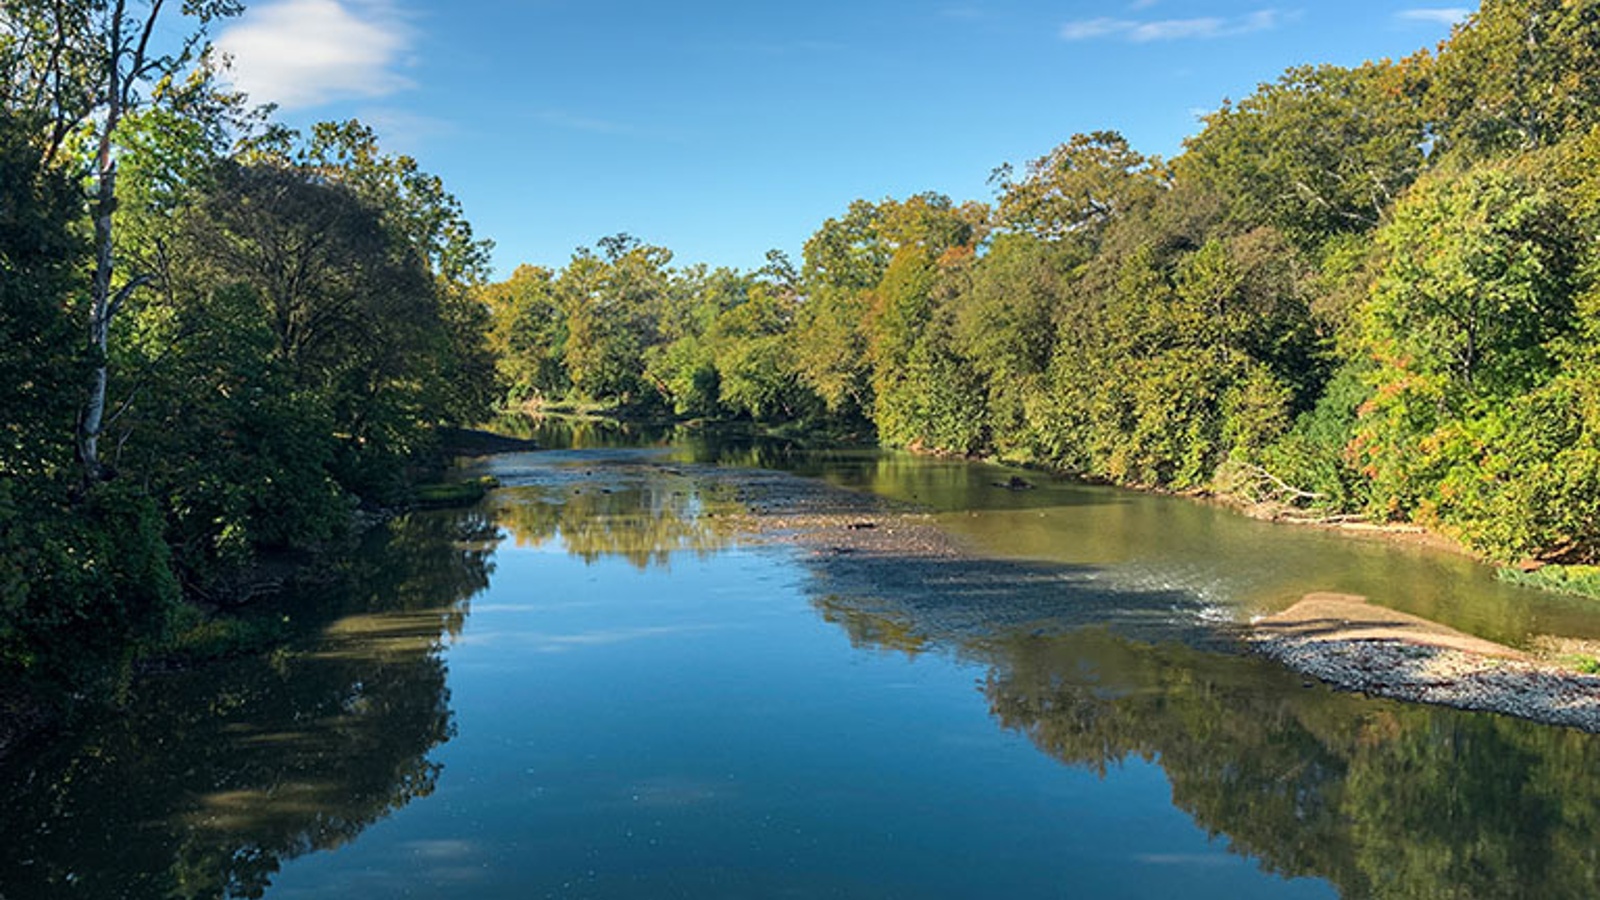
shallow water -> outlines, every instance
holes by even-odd
[[[1597,635],[1593,610],[1503,585],[1459,557],[1250,522],[1203,504],[1069,484],[1027,472],[1034,491],[997,489],[1008,470],[864,451],[812,453],[780,445],[579,435],[579,449],[499,457],[483,463],[506,483],[479,511],[410,516],[356,560],[346,585],[283,604],[305,635],[290,651],[150,679],[137,685],[124,710],[81,725],[0,775],[0,897],[957,897],[1589,897],[1600,880],[1600,740],[1570,730],[1332,693],[1233,648],[1225,625],[1313,590],[1349,590],[1510,641],[1557,629]],[[993,557],[954,566],[908,560],[894,571],[749,540],[729,523],[756,490],[736,465],[773,467],[934,509],[936,522]]]

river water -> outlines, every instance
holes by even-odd
[[[1239,651],[1231,626],[1317,590],[1349,591],[1513,644],[1552,634],[1600,637],[1600,610],[1503,584],[1469,561],[1439,552],[1253,522],[1201,503],[1084,486],[1025,472],[1033,490],[998,488],[1016,473],[988,466],[869,451],[808,452],[781,444],[580,432],[540,437],[569,448],[475,462],[505,484],[477,509],[405,516],[351,560],[337,583],[276,603],[302,636],[282,651],[141,679],[118,709],[90,717],[0,772],[0,898],[111,897],[1283,897],[1594,897],[1600,880],[1600,738],[1501,717],[1411,706],[1332,692]],[[790,475],[837,485],[841,502],[865,493],[920,510],[979,556],[954,562],[860,560],[752,538],[732,523]]]

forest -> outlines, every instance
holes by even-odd
[[[1142,154],[1114,131],[1077,134],[1035,159],[995,169],[988,203],[934,193],[853,202],[806,240],[798,265],[780,251],[754,272],[678,263],[669,249],[619,233],[575,252],[560,270],[525,265],[498,282],[458,200],[413,158],[387,153],[361,122],[325,123],[299,134],[220,86],[206,48],[206,26],[241,11],[235,0],[186,3],[198,30],[175,47],[160,43],[161,2],[13,0],[0,16],[0,670],[62,685],[128,671],[137,655],[163,652],[351,538],[368,518],[405,505],[436,464],[440,428],[486,422],[496,411],[598,406],[618,415],[745,421],[795,434],[846,435],[925,452],[996,458],[1132,487],[1222,494],[1303,519],[1414,523],[1451,536],[1490,561],[1567,564],[1550,570],[1584,578],[1600,551],[1600,6],[1566,0],[1488,0],[1440,46],[1397,61],[1297,67],[1209,114],[1173,160]]]
[[[513,405],[583,401],[697,417],[840,424],[891,446],[1033,464],[1122,485],[1226,494],[1300,518],[1417,523],[1452,536],[1491,560],[1591,563],[1600,549],[1600,302],[1595,283],[1600,217],[1600,8],[1555,0],[1490,1],[1435,51],[1353,67],[1303,65],[1210,113],[1174,160],[1144,155],[1113,131],[1080,134],[1026,164],[995,169],[993,203],[959,202],[937,193],[855,202],[809,237],[798,268],[777,252],[755,273],[674,266],[671,251],[620,234],[578,251],[561,271],[526,266],[477,293],[493,314],[492,344]]]

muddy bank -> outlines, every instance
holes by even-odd
[[[1249,638],[1254,649],[1294,670],[1339,688],[1399,700],[1437,704],[1465,710],[1493,712],[1600,734],[1600,676],[1579,673],[1506,646],[1487,641],[1414,616],[1368,604],[1364,598],[1337,594],[1310,594],[1290,609],[1254,622]]]

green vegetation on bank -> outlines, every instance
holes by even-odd
[[[1021,167],[996,170],[994,203],[959,203],[935,193],[855,203],[812,235],[798,267],[777,253],[755,273],[674,266],[670,251],[618,234],[555,271],[528,266],[477,294],[493,312],[492,341],[513,402],[604,402],[692,417],[745,417],[759,422],[860,423],[890,445],[1045,465],[1132,486],[1215,490],[1316,515],[1419,523],[1454,536],[1490,559],[1592,563],[1600,554],[1600,173],[1600,12],[1560,0],[1490,0],[1434,52],[1354,67],[1301,66],[1212,113],[1173,161],[1143,155],[1114,132],[1083,133]]]
[[[1588,565],[1551,565],[1528,571],[1510,567],[1500,569],[1497,574],[1501,579],[1509,582],[1561,593],[1600,598],[1600,566]]]
[[[405,503],[430,468],[436,426],[484,419],[499,392],[486,340],[488,316],[471,295],[487,271],[487,244],[475,239],[454,198],[410,158],[386,155],[358,122],[318,125],[306,136],[288,131],[218,88],[200,48],[207,23],[240,10],[229,0],[185,4],[182,13],[158,3],[24,3],[0,11],[0,356],[0,677],[79,687],[126,670],[140,653],[208,654],[270,641],[278,626],[252,614],[220,618],[289,578],[323,551],[353,540],[359,508]],[[160,55],[140,35],[197,29],[175,55]]]

